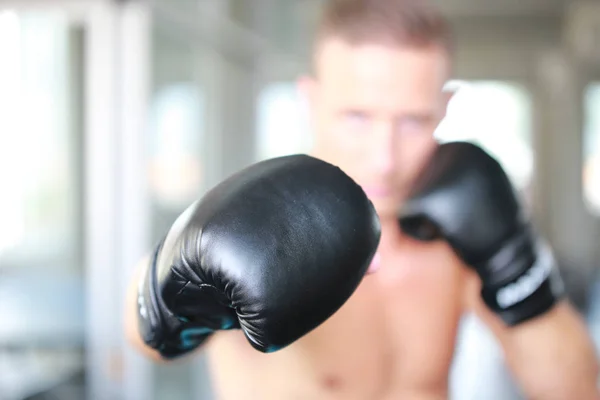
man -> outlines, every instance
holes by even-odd
[[[465,311],[473,311],[491,328],[505,352],[506,361],[529,399],[600,399],[596,386],[598,366],[584,325],[557,288],[550,289],[550,278],[544,276],[544,284],[519,298],[519,294],[502,295],[509,312],[481,297],[489,289],[489,265],[475,266],[468,242],[479,243],[475,232],[497,232],[489,220],[478,223],[476,207],[491,214],[506,207],[501,201],[506,198],[512,211],[493,222],[513,228],[517,210],[499,170],[481,153],[470,147],[439,147],[432,134],[444,115],[449,97],[441,90],[450,76],[452,50],[445,21],[422,1],[392,0],[333,0],[327,4],[315,44],[312,76],[300,79],[299,86],[311,106],[315,135],[313,155],[338,166],[362,187],[375,207],[381,223],[381,239],[370,272],[343,306],[324,322],[288,346],[270,354],[257,353],[238,330],[212,332],[205,342],[218,399],[447,399],[448,377],[459,319]],[[139,339],[139,276],[134,279],[128,305],[128,335],[144,352],[160,360],[160,354]],[[476,193],[488,175],[498,183],[501,196],[488,203]],[[478,228],[470,234],[446,228],[458,213]],[[526,275],[535,263],[517,263],[505,260],[499,263],[501,271],[518,268],[518,276]],[[467,193],[461,186],[459,174],[478,177]],[[536,307],[513,313],[513,303],[526,303],[534,300]],[[517,238],[526,237],[529,252],[534,235],[519,227]],[[478,162],[488,166],[489,174],[472,174]],[[439,181],[450,181],[451,194],[446,193]],[[465,156],[476,164],[465,166],[458,161]],[[150,263],[147,259],[139,266],[142,276]],[[437,207],[427,209],[431,192]],[[446,211],[451,218],[437,215],[438,210]],[[502,288],[494,287],[496,296]]]

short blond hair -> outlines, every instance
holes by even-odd
[[[449,53],[453,52],[453,39],[449,23],[437,9],[428,4],[426,0],[327,0],[317,31],[315,45],[316,49],[325,40],[331,38],[338,38],[352,45],[357,45],[374,43],[379,44],[389,44],[393,46],[403,46],[418,47],[439,46]]]

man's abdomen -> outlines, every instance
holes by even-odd
[[[228,332],[214,338],[208,349],[213,377],[213,384],[218,394],[217,400],[307,400],[338,400],[376,400],[385,392],[390,383],[393,355],[385,329],[385,322],[376,292],[369,281],[365,281],[351,299],[333,316],[325,323],[297,342],[282,350],[269,354],[262,354],[251,348],[241,332]]]
[[[358,290],[342,308],[326,322],[294,344],[275,353],[263,354],[251,348],[240,331],[218,334],[209,346],[209,351],[215,387],[219,394],[218,400],[338,400],[385,400],[397,398],[408,390],[412,393],[445,391],[458,320],[460,316],[461,292],[460,275],[446,250],[437,246],[412,245],[389,258],[380,271],[365,278]]]

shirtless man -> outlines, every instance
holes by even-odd
[[[316,328],[286,346],[268,354],[254,350],[262,346],[250,345],[239,329],[214,332],[191,345],[207,351],[218,400],[343,399],[386,400],[399,399],[443,399],[448,397],[448,377],[459,319],[465,311],[472,311],[489,326],[503,348],[506,361],[528,399],[600,399],[596,384],[598,365],[584,324],[556,287],[550,288],[550,277],[527,293],[532,296],[506,300],[536,305],[512,314],[483,299],[481,287],[494,287],[483,265],[473,269],[469,251],[486,234],[492,234],[517,221],[510,216],[493,222],[478,215],[474,204],[491,215],[514,205],[505,181],[483,155],[467,145],[447,162],[432,134],[443,117],[449,97],[442,88],[450,76],[452,50],[445,21],[422,1],[382,0],[333,0],[327,5],[316,39],[312,76],[300,78],[299,87],[309,101],[313,118],[315,138],[312,155],[340,167],[363,188],[375,207],[381,223],[381,239],[370,270],[344,305]],[[140,265],[128,298],[127,334],[138,347],[155,359],[164,359],[155,342],[151,348],[140,336],[140,284],[152,264],[147,258]],[[490,178],[501,193],[488,203],[478,203],[477,185],[486,186],[479,173],[479,182],[464,189],[454,175],[448,193],[435,188],[435,175],[472,173],[478,162],[491,166]],[[511,239],[527,238],[532,262],[494,261],[501,272],[515,267],[524,276],[541,257],[530,245],[535,237],[523,232]],[[478,227],[469,234],[447,226],[458,216],[468,216],[470,223]],[[419,191],[411,191],[420,172],[426,167],[432,180],[420,182]],[[474,163],[466,173],[455,156],[464,157],[463,151]],[[398,218],[399,209],[404,217],[401,231]],[[436,209],[449,214],[437,219]],[[439,207],[431,211],[423,204],[435,204]],[[437,203],[426,202],[432,192]],[[451,234],[438,241],[440,231]],[[272,323],[294,324],[294,316],[291,321],[277,321]],[[327,303],[329,313],[337,307]],[[323,246],[317,243],[314,250],[321,251]]]

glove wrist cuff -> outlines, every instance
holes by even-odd
[[[498,277],[495,281],[483,280],[482,296],[488,307],[497,313],[507,325],[515,325],[545,313],[553,307],[564,294],[564,289],[560,275],[550,247],[540,240],[531,244],[531,238],[525,241],[521,235],[518,245],[514,246],[512,251],[502,250],[503,256],[493,256],[487,271],[492,271],[497,267],[503,271],[512,271],[510,276]],[[507,262],[512,266],[506,269],[506,253],[515,255]],[[501,259],[504,264],[497,264]]]
[[[144,271],[139,283],[138,290],[138,325],[140,334],[145,344],[151,348],[156,350],[165,358],[174,358],[185,354],[199,346],[209,335],[206,331],[201,334],[190,335],[186,331],[186,322],[172,313],[164,304],[160,296],[157,281],[157,262],[163,243],[162,241],[157,247],[148,266]]]

